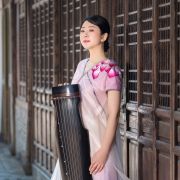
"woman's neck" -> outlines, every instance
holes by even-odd
[[[90,55],[89,59],[92,64],[96,64],[101,61],[108,58],[106,56],[104,50],[100,49],[96,49],[98,48],[89,50]]]

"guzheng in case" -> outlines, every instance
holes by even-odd
[[[79,87],[77,83],[72,85],[66,85],[54,87],[52,89],[52,97],[55,108],[56,114],[56,132],[58,143],[58,147],[60,164],[63,180],[93,180],[89,172],[90,161],[89,142],[88,134],[87,130],[83,127],[79,110],[80,96]]]

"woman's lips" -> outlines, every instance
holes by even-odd
[[[83,40],[83,43],[89,43],[91,41],[89,40]]]

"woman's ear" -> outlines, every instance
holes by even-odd
[[[105,42],[106,41],[108,37],[108,33],[103,33],[105,34],[102,34],[101,42]]]

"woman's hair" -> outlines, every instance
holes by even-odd
[[[108,35],[107,39],[106,40],[105,42],[104,40],[104,50],[106,53],[109,48],[109,44],[108,40],[110,32],[110,28],[109,23],[105,18],[99,15],[92,15],[94,16],[89,16],[84,19],[82,23],[82,24],[86,21],[87,21],[99,27],[101,31],[101,34],[107,33]]]

